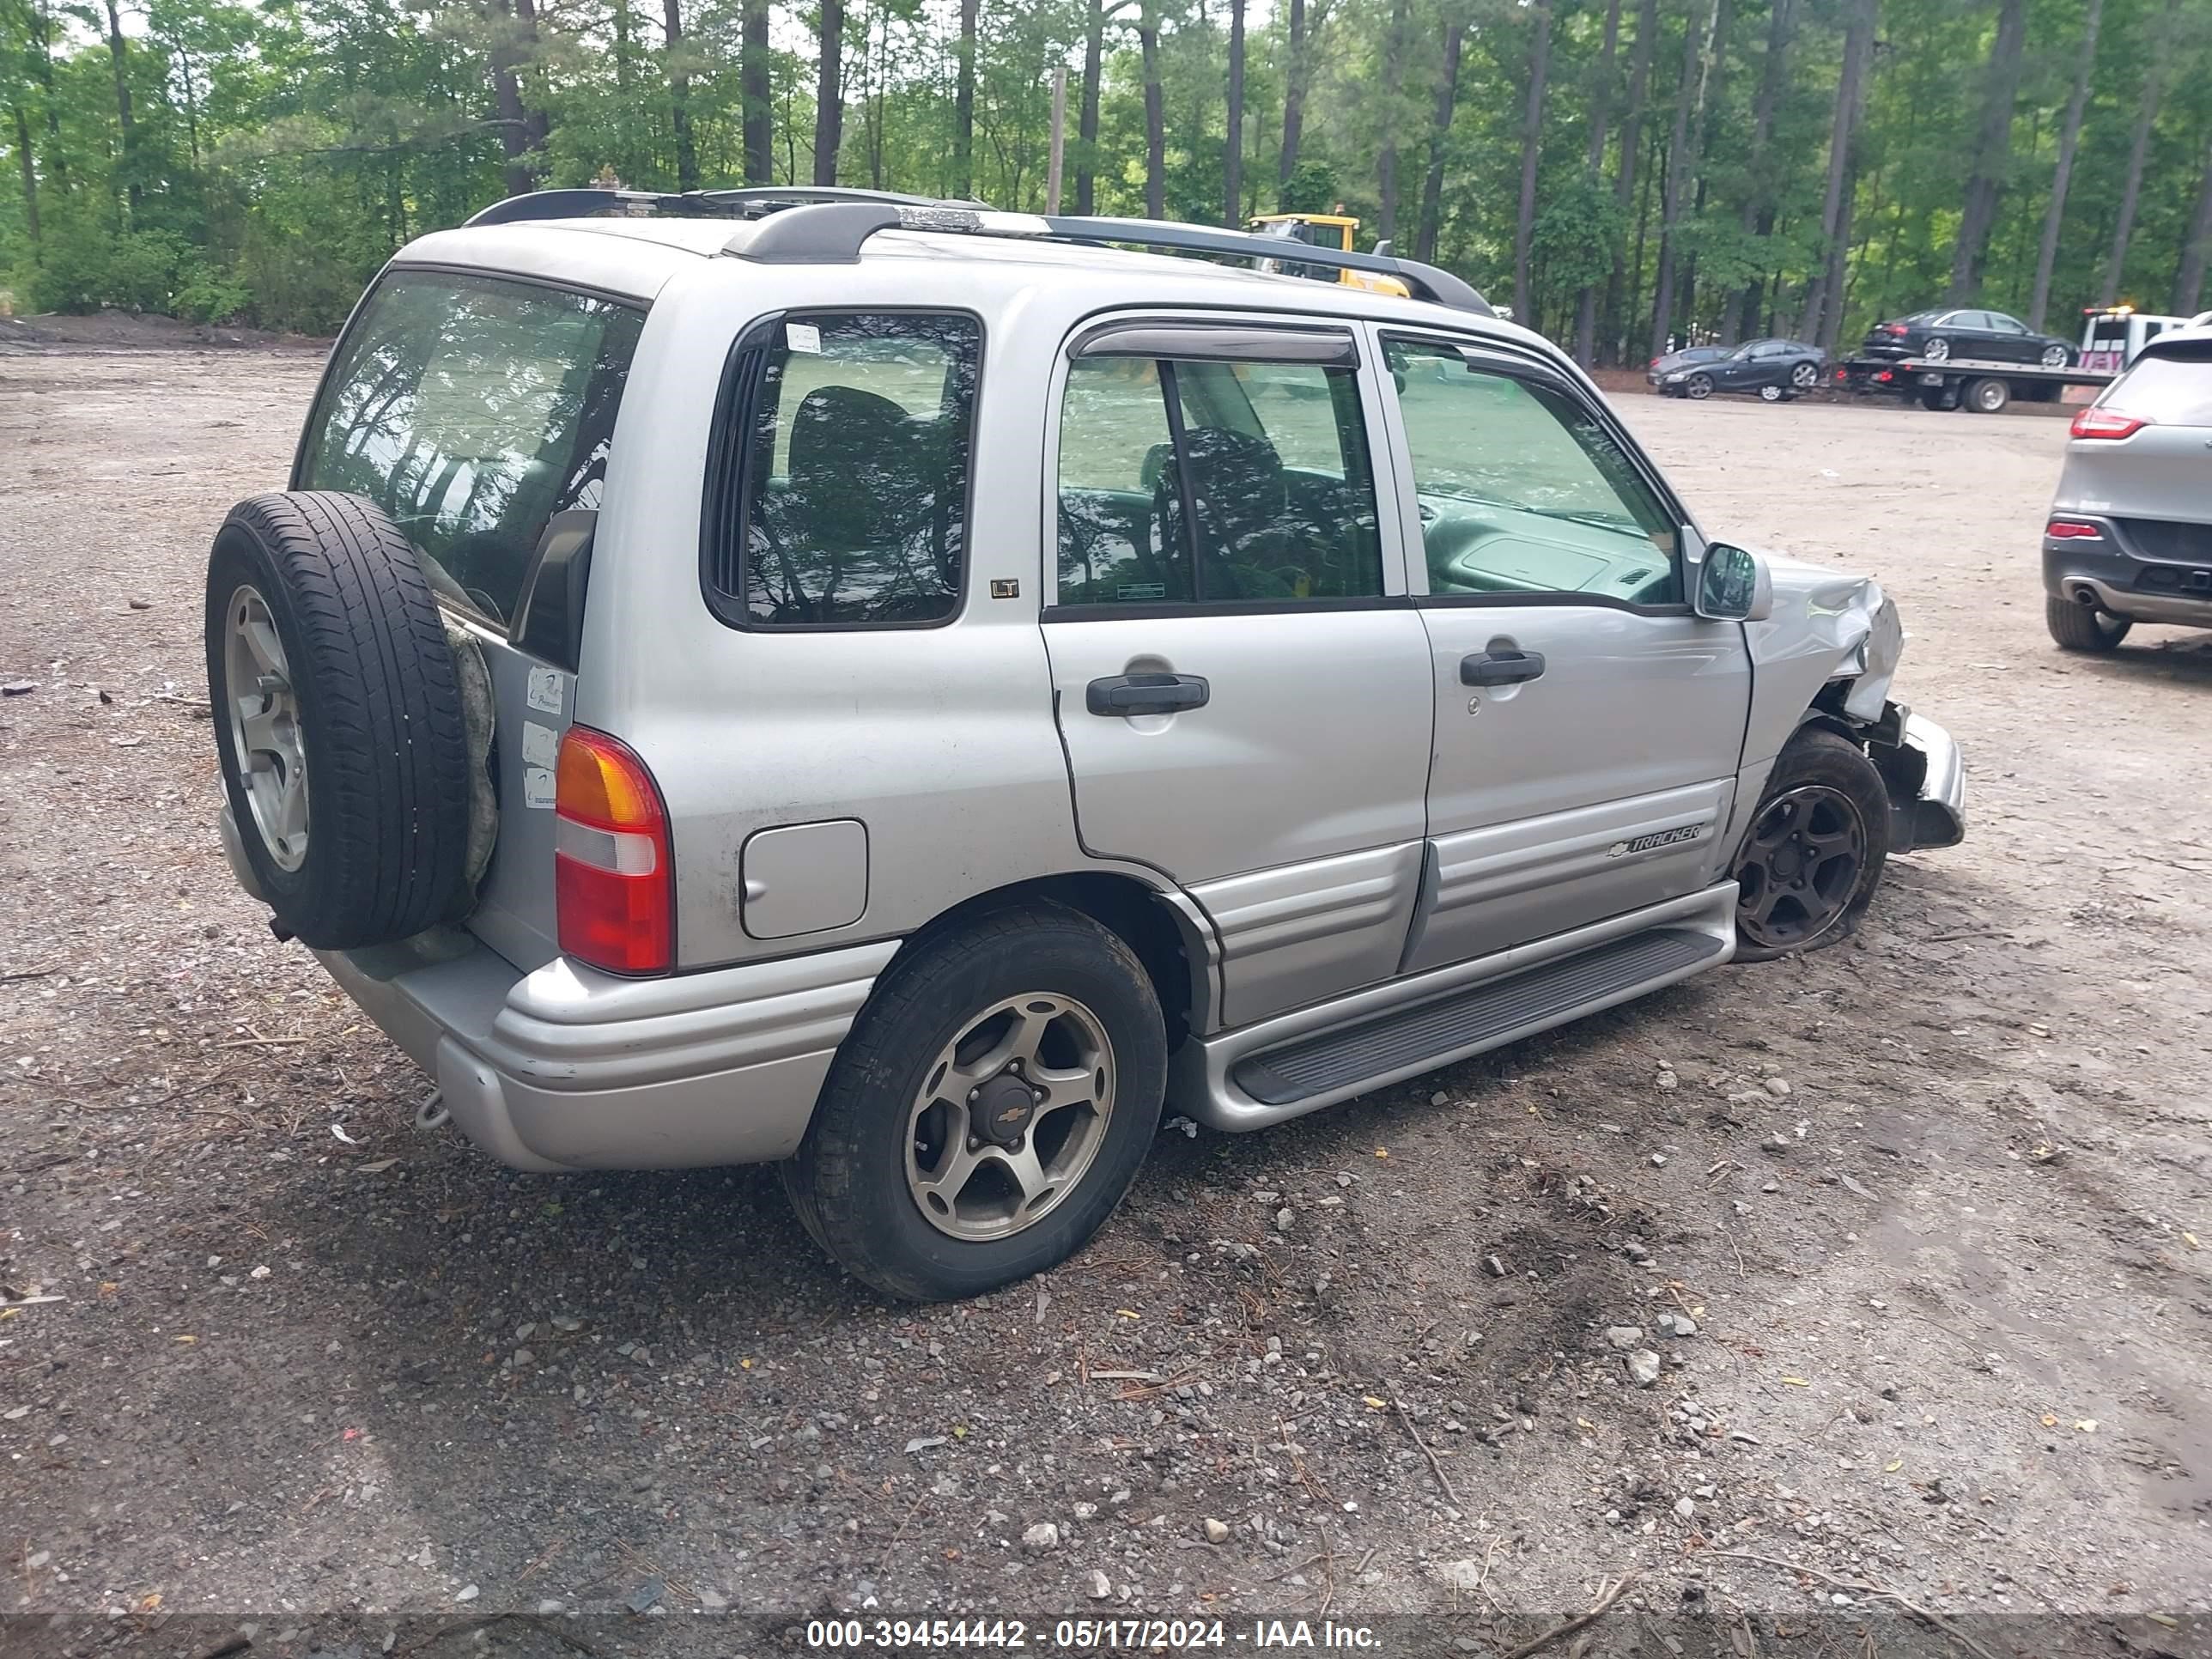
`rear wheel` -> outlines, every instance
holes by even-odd
[[[1820,377],[1819,366],[1808,361],[1794,365],[1790,373],[1790,384],[1799,390],[1809,390],[1816,385]]]
[[[1682,387],[1684,396],[1694,400],[1703,400],[1710,397],[1715,389],[1714,383],[1709,375],[1699,374],[1691,376]]]
[[[2132,620],[2060,598],[2046,596],[2046,624],[2052,639],[2063,649],[2103,654],[2113,651],[2132,629]]]
[[[1052,903],[996,911],[925,945],[893,971],[841,1047],[806,1141],[784,1176],[805,1227],[854,1277],[886,1293],[918,1301],[976,1296],[1056,1265],[1088,1240],[1122,1200],[1157,1129],[1165,1085],[1165,1025],[1149,975],[1124,941],[1085,915]]]
[[[1921,355],[1924,360],[1932,362],[1948,362],[1951,355],[1950,343],[1941,337],[1929,339]]]
[[[1954,385],[1947,384],[1942,386],[1923,387],[1918,393],[1918,398],[1923,407],[1931,411],[1954,410],[1959,407],[1959,395]]]
[[[1856,746],[1831,731],[1810,727],[1793,738],[1778,758],[1736,860],[1738,960],[1756,961],[1832,945],[1854,932],[1879,885],[1888,848],[1887,789],[1875,767]]]
[[[1999,412],[2007,406],[2011,398],[2009,384],[2002,379],[1990,377],[1974,380],[1966,389],[1962,397],[1966,405],[1975,411],[1987,414]]]

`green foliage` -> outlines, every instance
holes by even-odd
[[[1321,160],[1301,160],[1280,189],[1277,211],[1292,213],[1328,213],[1340,198],[1334,168]]]
[[[676,187],[678,94],[704,185],[742,181],[744,0],[678,0],[684,39],[671,46],[661,0],[583,0],[525,19],[509,0],[127,0],[120,93],[103,9],[70,0],[0,0],[0,280],[19,309],[115,306],[327,333],[394,249],[498,198],[518,173],[538,184]],[[1433,240],[1439,259],[1488,290],[1510,287],[1536,15],[1520,0],[1302,0],[1305,40],[1292,51],[1286,0],[1248,5],[1243,201],[1224,205],[1227,0],[1103,0],[1096,143],[1076,133],[1091,0],[981,0],[975,53],[974,190],[1009,209],[1044,206],[1053,64],[1070,66],[1066,200],[1087,169],[1101,213],[1140,213],[1147,194],[1146,72],[1136,28],[1152,21],[1168,211],[1195,221],[1347,206],[1371,243],[1389,208],[1401,249]],[[1798,0],[1778,32],[1772,0],[1727,0],[1699,120],[1691,124],[1680,223],[1659,222],[1688,20],[1711,0],[1660,0],[1644,103],[1627,108],[1640,3],[1623,0],[1613,53],[1604,50],[1608,0],[1555,0],[1529,242],[1534,322],[1564,332],[1585,289],[1602,299],[1601,349],[1632,356],[1648,337],[1662,238],[1675,260],[1675,335],[1790,326],[1826,254],[1820,227],[1848,0]],[[2000,0],[1881,0],[1879,45],[1851,161],[1844,338],[1873,318],[1938,301],[1948,283]],[[2159,87],[2121,292],[2145,307],[2168,307],[2212,147],[2212,0],[2106,0],[2051,289],[2051,325],[2066,330],[2101,288],[2139,110]],[[841,182],[938,194],[954,189],[957,8],[921,0],[845,0]],[[2089,0],[2028,0],[2027,47],[1978,299],[2026,311]],[[778,4],[768,67],[775,176],[812,179],[818,0]],[[1286,168],[1285,109],[1301,88],[1304,133]],[[1443,99],[1443,42],[1455,28],[1462,45],[1456,87]],[[1385,161],[1395,163],[1395,199],[1381,200]]]

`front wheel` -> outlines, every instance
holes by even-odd
[[[892,1296],[927,1302],[976,1296],[1057,1265],[1090,1238],[1122,1200],[1157,1130],[1165,1085],[1165,1024],[1149,976],[1125,941],[1086,916],[1056,904],[1036,904],[994,912],[922,945],[891,972],[839,1049],[806,1141],[785,1170],[786,1187],[805,1228],[854,1278]]]
[[[1783,401],[1785,396],[1784,388],[1778,385],[1770,385],[1760,387],[1759,394],[1762,401],[1771,403],[1778,403]]]
[[[1714,383],[1709,375],[1699,374],[1691,376],[1682,388],[1684,395],[1693,400],[1703,400],[1710,397],[1715,389]]]
[[[1853,933],[1879,886],[1888,847],[1888,794],[1881,775],[1858,747],[1832,732],[1814,726],[1800,732],[1779,755],[1736,860],[1738,961],[1759,961],[1833,945]]]
[[[2104,654],[2116,649],[2131,629],[2133,619],[2117,616],[2060,598],[2046,595],[2046,626],[2055,642],[2066,650]]]
[[[2040,362],[2044,367],[2057,368],[2067,367],[2069,354],[2069,348],[2056,343],[2045,348],[2040,356]]]

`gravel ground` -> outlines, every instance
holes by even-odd
[[[2208,935],[2194,892],[2212,872],[2211,654],[2197,635],[2142,629],[2112,660],[2061,659],[2043,635],[2033,549],[2065,434],[2058,422],[1863,407],[1622,402],[1711,528],[1881,574],[1912,629],[1899,693],[1952,726],[1970,756],[1972,838],[1963,849],[1901,860],[1859,939],[1814,958],[1725,969],[1609,1015],[1255,1137],[1164,1135],[1130,1202],[1090,1249],[1051,1276],[964,1307],[888,1307],[838,1277],[787,1214],[770,1170],[541,1178],[507,1173],[451,1135],[410,1127],[428,1084],[234,889],[221,859],[198,625],[206,538],[232,499],[279,484],[318,361],[307,352],[58,352],[1,360],[0,679],[33,687],[0,703],[0,1608],[89,1616],[63,1644],[196,1614],[255,1617],[263,1650],[313,1616],[581,1612],[618,1637],[645,1611],[1115,1612],[1378,1617],[1428,1611],[1543,1626],[1635,1571],[1623,1608],[1748,1610],[1777,1628],[1889,1591],[1943,1615],[2129,1615],[2212,1608],[2212,1334]]]

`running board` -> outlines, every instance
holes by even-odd
[[[1494,1045],[1514,1034],[1559,1023],[1574,1012],[1607,1003],[1727,958],[1730,947],[1711,933],[1680,927],[1656,927],[1625,935],[1580,953],[1254,1054],[1233,1065],[1231,1075],[1237,1087],[1266,1107],[1284,1108],[1322,1096],[1339,1096],[1363,1083],[1407,1073]]]

